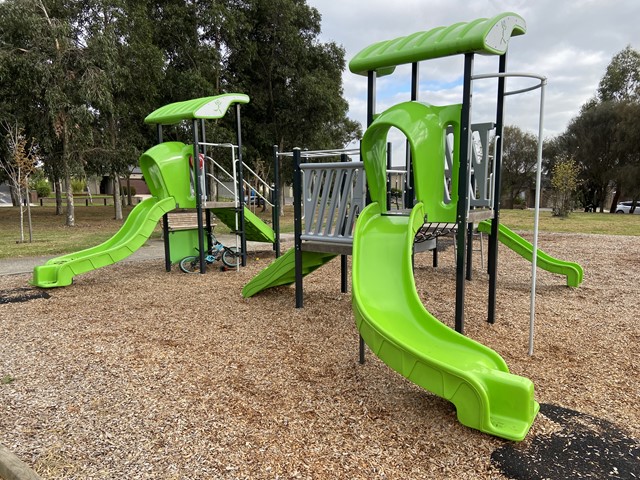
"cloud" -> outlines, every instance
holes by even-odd
[[[405,0],[391,4],[388,0],[353,0],[345,3],[332,0],[308,0],[308,4],[318,9],[322,16],[322,41],[333,41],[345,47],[347,62],[363,48],[373,43],[477,18],[488,17],[507,11],[517,12],[527,23],[527,34],[512,38],[509,47],[508,70],[514,72],[529,72],[546,76],[548,80],[546,95],[545,135],[550,136],[562,133],[571,119],[578,114],[580,107],[593,96],[611,58],[629,44],[640,49],[640,40],[635,23],[640,16],[640,3],[636,0],[581,0],[561,3],[556,0],[488,0],[469,2],[461,0]],[[459,103],[461,99],[462,56],[422,62],[420,74],[420,99],[434,104]],[[410,98],[410,75],[407,68],[398,68],[394,75],[378,79],[378,110]],[[506,121],[537,133],[538,93],[529,93],[507,101]],[[366,77],[353,75],[347,70],[343,75],[345,97],[350,103],[350,116],[364,125],[366,121]],[[473,104],[474,118],[490,117],[495,109],[492,103],[495,92],[495,81],[475,82]],[[497,58],[476,56],[475,73],[497,72]],[[508,89],[515,89],[532,81],[508,79]]]

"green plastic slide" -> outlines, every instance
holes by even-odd
[[[506,363],[496,352],[456,332],[440,322],[425,309],[416,290],[412,267],[412,251],[415,234],[424,222],[424,211],[422,202],[416,205],[409,216],[387,215],[378,202],[366,206],[356,223],[353,248],[353,308],[357,327],[363,339],[381,360],[414,383],[454,403],[459,421],[466,426],[507,439],[519,441],[525,437],[539,409],[534,397],[534,385],[529,379],[509,373]]]
[[[111,238],[98,246],[52,259],[44,265],[35,267],[31,284],[45,288],[66,286],[71,284],[74,276],[112,264],[129,256],[146,242],[162,216],[178,206],[182,208],[194,208],[195,198],[190,188],[190,169],[188,159],[193,152],[193,148],[180,142],[165,142],[150,148],[140,158],[139,163],[152,196],[139,204],[132,210],[120,230]]]
[[[146,242],[163,214],[175,208],[176,204],[174,197],[168,197],[160,200],[154,196],[143,201],[132,210],[124,224],[115,235],[105,242],[97,246],[74,253],[51,259],[44,265],[35,267],[31,284],[43,288],[67,286],[71,284],[74,276],[112,264],[129,256]]]
[[[581,266],[574,262],[564,261],[551,256],[539,249],[537,250],[537,266],[551,273],[558,274],[566,276],[567,285],[571,287],[579,287],[583,279],[583,270]],[[500,242],[527,260],[532,262],[533,254],[533,248],[532,244],[514,232],[504,225],[499,224],[498,233],[498,238]],[[478,231],[485,233],[491,233],[491,220],[486,220],[478,223]]]
[[[248,298],[266,289],[278,286],[293,284],[295,281],[295,249],[292,248],[278,258],[246,284],[242,290],[243,297]],[[330,253],[310,252],[302,251],[303,275],[307,275],[337,256],[336,254]]]
[[[244,208],[245,224],[245,229],[246,239],[250,241],[273,243],[275,242],[275,232],[257,216],[253,213],[245,206]],[[212,213],[221,221],[226,225],[233,230],[235,229],[235,212],[234,208],[219,207],[211,209]]]

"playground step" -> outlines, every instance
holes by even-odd
[[[190,230],[198,228],[197,212],[192,210],[186,210],[173,212],[167,214],[167,222],[168,230],[171,231]],[[206,226],[206,218],[203,212],[202,221],[203,226]],[[212,227],[216,227],[216,224],[212,222]]]

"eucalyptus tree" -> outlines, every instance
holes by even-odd
[[[162,77],[163,59],[162,52],[153,43],[153,32],[152,21],[149,17],[150,4],[143,2],[128,2],[121,0],[86,0],[84,4],[80,21],[86,40],[85,54],[87,65],[82,81],[83,95],[90,106],[92,114],[92,142],[83,153],[83,162],[87,171],[93,174],[106,175],[112,179],[114,200],[115,218],[122,220],[121,177],[129,175],[141,152],[149,146],[150,141],[149,128],[144,125],[143,119],[155,106]]]
[[[88,139],[86,125],[90,118],[89,108],[80,93],[84,67],[83,42],[75,20],[78,10],[77,3],[60,0],[7,0],[0,4],[0,43],[2,51],[0,61],[3,71],[2,93],[9,93],[2,102],[6,114],[25,127],[26,134],[36,138],[46,161],[60,163],[51,171],[59,172],[65,184],[67,201],[66,224],[72,227],[75,223],[71,176],[80,170],[80,155]]]
[[[345,66],[344,49],[332,42],[320,43],[321,16],[317,9],[308,6],[304,0],[248,0],[238,3],[234,16],[235,22],[229,30],[228,47],[229,53],[226,61],[225,78],[228,88],[241,91],[251,96],[251,102],[245,107],[244,128],[248,156],[254,161],[269,161],[274,143],[282,150],[289,150],[294,147],[314,149],[343,147],[361,134],[361,126],[347,117],[348,105],[343,97],[342,76]],[[292,172],[288,162],[283,165],[283,182]]]
[[[502,146],[503,150],[501,171],[502,175],[502,200],[506,208],[514,208],[517,199],[522,193],[527,192],[535,186],[535,172],[537,157],[537,139],[533,134],[526,132],[515,126],[506,126],[504,129]]]

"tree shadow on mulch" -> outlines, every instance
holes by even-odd
[[[16,303],[25,302],[35,299],[41,298],[50,299],[50,294],[41,289],[26,287],[19,287],[19,288],[0,290],[0,304]]]
[[[547,435],[536,436],[529,444],[506,444],[493,452],[491,458],[493,463],[498,466],[504,475],[518,480],[567,479],[640,479],[640,444],[635,440],[627,436],[613,424],[607,421],[569,409],[549,404],[542,404],[539,412],[562,427],[560,431]]]

